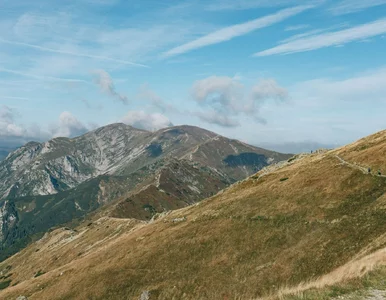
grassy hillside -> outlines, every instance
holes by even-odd
[[[336,295],[329,294],[328,287],[349,285],[351,280],[358,280],[373,268],[386,262],[385,248],[386,244],[386,178],[366,168],[386,170],[386,130],[348,146],[332,151],[298,156],[285,163],[265,169],[253,176],[198,204],[169,213],[149,223],[140,223],[126,229],[111,218],[80,225],[64,245],[51,243],[61,232],[51,232],[52,237],[38,242],[0,264],[0,270],[5,278],[2,283],[11,285],[0,292],[0,298],[11,299],[23,294],[31,299],[136,299],[145,291],[150,291],[151,299],[232,299],[275,298],[281,294],[285,297],[301,297],[300,293],[319,299]],[[119,221],[132,225],[130,218]],[[324,288],[325,295],[319,289],[316,293],[312,288]]]
[[[155,164],[147,166],[128,176],[114,176],[104,175],[89,180],[82,183],[76,188],[53,195],[41,196],[32,196],[7,200],[0,203],[0,208],[7,212],[5,217],[7,221],[0,228],[0,261],[12,255],[27,245],[32,241],[40,237],[48,230],[55,227],[77,222],[100,208],[97,215],[125,218],[132,218],[150,220],[154,214],[169,210],[185,207],[214,194],[231,183],[228,179],[206,167],[195,166],[183,161],[161,161]]]

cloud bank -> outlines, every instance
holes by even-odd
[[[90,126],[86,126],[71,113],[66,111],[60,114],[58,121],[53,124],[46,129],[43,129],[36,125],[28,125],[20,124],[17,119],[18,113],[13,109],[7,106],[2,106],[0,109],[0,147],[18,147],[30,141],[36,141],[40,142],[45,141],[54,137],[73,137],[81,135],[91,129]]]
[[[25,129],[15,124],[15,112],[10,108],[6,106],[2,106],[0,109],[0,136],[5,137],[12,137],[10,136],[18,137],[22,136],[26,134]]]

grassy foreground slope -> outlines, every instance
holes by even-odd
[[[279,166],[270,166],[253,176],[198,204],[166,214],[149,223],[125,219],[104,218],[81,226],[74,231],[58,229],[0,264],[0,271],[3,277],[0,282],[10,286],[0,291],[0,299],[14,299],[21,294],[31,299],[138,299],[143,291],[150,291],[150,299],[251,299],[282,295],[287,296],[313,288],[323,288],[362,276],[368,271],[386,261],[386,196],[386,178],[377,174],[378,169],[386,171],[386,130],[345,147],[331,151],[298,156]],[[64,238],[64,242],[56,242],[64,232],[69,235]],[[373,168],[369,174],[368,167]]]

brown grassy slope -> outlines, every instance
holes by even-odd
[[[155,299],[248,299],[277,293],[282,286],[293,286],[331,272],[356,258],[386,246],[382,237],[386,231],[386,196],[386,178],[368,175],[357,169],[342,163],[336,158],[337,153],[348,160],[357,151],[351,146],[325,153],[306,156],[261,177],[254,176],[199,204],[176,211],[147,225],[139,225],[132,231],[123,233],[95,251],[82,254],[74,260],[73,253],[78,251],[76,241],[70,244],[73,250],[57,254],[60,267],[33,259],[32,254],[35,244],[1,264],[0,271],[10,264],[12,284],[21,282],[0,292],[0,299],[13,299],[22,294],[32,299],[137,299],[143,290],[150,290]],[[372,153],[368,156],[379,164],[385,160],[383,150],[386,143],[386,132],[380,132],[381,142],[360,151]],[[31,280],[33,273],[40,270],[48,273]],[[48,255],[48,250],[40,249],[41,258]],[[174,218],[186,217],[186,221],[173,222]],[[94,236],[88,243],[95,243]]]
[[[377,133],[370,136],[364,138],[348,146],[336,150],[336,154],[353,163],[356,163],[366,168],[370,167],[374,174],[380,169],[383,174],[386,175],[386,151],[385,134],[385,130]]]
[[[368,300],[383,299],[386,295],[386,250],[382,249],[363,258],[349,263],[335,270],[329,274],[323,276],[317,280],[301,284],[295,287],[285,288],[280,291],[279,296],[266,298],[268,299],[295,300],[295,299],[320,300],[324,300],[331,299],[336,300],[340,299],[363,300]]]

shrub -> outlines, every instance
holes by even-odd
[[[10,285],[11,281],[12,280],[8,280],[6,281],[0,282],[0,290],[2,290],[6,288]]]

